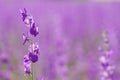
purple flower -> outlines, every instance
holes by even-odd
[[[33,23],[32,27],[30,29],[30,34],[35,36],[35,37],[39,34],[38,29],[39,28],[35,26],[35,23]]]
[[[30,74],[31,72],[31,62],[28,55],[25,55],[24,58],[24,65],[25,69],[24,70],[25,74]]]
[[[37,43],[34,43],[30,45],[29,49],[29,53],[30,53],[34,54],[38,56],[39,54],[39,47]]]
[[[26,74],[30,74],[31,72],[31,62],[35,63],[36,62],[38,61],[39,49],[38,44],[36,42],[34,45],[34,43],[30,45],[29,50],[29,54],[25,55],[24,58],[24,65],[25,69],[24,70]]]
[[[20,10],[20,11],[22,15],[22,20],[24,21],[26,19],[27,15],[26,9],[24,7],[24,11]]]
[[[38,56],[35,54],[29,53],[29,57],[32,62],[34,63],[38,61]]]
[[[26,36],[23,32],[23,41],[24,39],[23,45],[28,41],[30,40],[28,34],[28,32]]]
[[[39,49],[38,44],[36,42],[34,45],[34,43],[30,45],[29,50],[29,56],[30,60],[34,63],[38,61]]]
[[[33,25],[34,21],[32,16],[28,14],[27,13],[26,9],[24,7],[24,11],[20,10],[20,11],[22,15],[22,19],[25,24],[29,27],[31,27]]]
[[[34,21],[32,16],[28,14],[27,13],[26,9],[24,7],[24,11],[20,10],[20,11],[22,15],[22,19],[25,24],[29,27],[31,27],[33,25]]]
[[[36,27],[32,16],[27,14],[26,11],[26,10],[25,8],[23,12],[21,9],[22,18],[23,22],[30,28],[30,34],[34,36],[35,37],[39,34],[38,29],[38,27]]]

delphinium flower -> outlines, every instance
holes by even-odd
[[[20,11],[22,15],[22,19],[25,25],[28,27],[29,31],[27,32],[25,33],[27,34],[23,33],[23,41],[24,39],[23,44],[24,46],[27,42],[29,44],[28,51],[28,55],[27,53],[24,57],[24,67],[25,69],[24,70],[25,74],[32,74],[32,80],[33,80],[34,76],[33,78],[33,69],[32,64],[37,62],[38,60],[39,52],[39,48],[38,43],[34,41],[34,38],[39,34],[38,29],[38,27],[36,26],[32,16],[28,14],[27,13],[26,9],[24,8],[23,12],[21,9]]]
[[[103,37],[102,35],[103,39],[103,43],[104,41],[103,46],[102,48],[100,45],[99,50],[99,52],[100,50],[102,54],[99,60],[100,60],[100,66],[101,64],[100,69],[101,69],[100,74],[100,80],[113,80],[113,76],[112,78],[113,75],[115,66],[112,64],[112,56],[114,53],[112,49],[110,47],[110,43],[108,37],[108,33],[107,32],[103,32]]]

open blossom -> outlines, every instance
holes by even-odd
[[[21,14],[22,14],[22,18],[23,22],[24,22],[27,16],[26,9],[24,7],[24,11],[20,10]]]
[[[37,43],[32,43],[29,48],[28,51],[29,49],[29,53],[30,52],[37,55],[39,54],[39,47]]]
[[[32,62],[34,63],[38,61],[38,56],[35,54],[29,53],[29,57]]]
[[[31,62],[28,55],[25,55],[24,58],[24,68],[25,66],[24,70],[25,74],[30,74],[31,72]]]
[[[23,22],[29,27],[31,27],[34,22],[33,17],[31,15],[27,14],[27,12],[25,8],[24,8],[23,12],[22,10],[20,10],[22,17]]]
[[[38,61],[39,49],[38,44],[36,42],[34,45],[34,43],[30,45],[29,50],[29,56],[30,60],[34,63]]]
[[[30,40],[29,37],[28,33],[26,34],[23,33],[23,41],[24,39],[23,45]]]
[[[32,27],[30,29],[30,34],[35,35],[33,36],[37,36],[39,34],[38,29],[39,28],[35,26],[35,23],[33,23]]]

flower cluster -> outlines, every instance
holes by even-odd
[[[106,35],[106,32],[103,36],[104,40],[104,45],[106,49],[103,50],[102,48],[100,49],[102,52],[103,53],[99,60],[100,60],[101,68],[101,74],[100,72],[101,76],[101,79],[99,80],[113,80],[112,77],[114,70],[115,67],[111,62],[112,59],[111,58],[113,54],[113,50],[111,50],[109,45],[109,41]]]
[[[26,74],[30,74],[31,72],[31,64],[37,62],[38,61],[39,51],[39,47],[37,43],[35,43],[33,39],[39,34],[38,29],[37,25],[36,27],[35,24],[35,23],[32,16],[28,14],[27,13],[26,9],[24,8],[23,12],[21,9],[20,11],[22,15],[22,19],[25,25],[29,28],[29,32],[25,33],[27,34],[23,33],[23,40],[24,40],[23,44],[24,46],[27,42],[31,45],[28,47],[28,55],[27,53],[24,57],[24,65],[25,69],[24,70]]]
[[[32,16],[28,14],[27,13],[26,9],[24,7],[24,11],[20,10],[20,11],[22,15],[22,19],[23,21],[26,25],[26,26],[30,28],[30,29],[29,33],[35,37],[39,34],[38,29],[38,27],[36,26]]]

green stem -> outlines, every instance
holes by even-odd
[[[33,62],[32,64],[32,80],[34,80],[34,75],[33,66]]]

